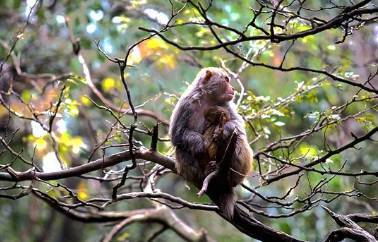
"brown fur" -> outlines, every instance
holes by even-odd
[[[182,96],[176,106],[171,117],[170,134],[173,145],[176,147],[176,156],[178,172],[186,179],[192,182],[200,189],[204,180],[211,171],[208,167],[211,161],[215,161],[219,164],[220,158],[226,149],[225,145],[230,138],[232,133],[235,131],[237,135],[235,145],[229,160],[224,163],[229,166],[224,174],[224,177],[213,177],[206,192],[216,205],[217,204],[224,215],[229,218],[233,217],[234,206],[236,199],[233,189],[236,185],[240,184],[243,180],[250,172],[252,168],[252,151],[247,140],[242,118],[240,117],[232,100],[233,96],[233,88],[229,82],[229,78],[226,72],[219,68],[206,68],[201,70],[191,85]]]
[[[205,119],[207,122],[207,126],[203,134],[205,145],[207,151],[207,155],[203,157],[200,161],[205,169],[206,176],[210,171],[215,170],[210,166],[216,164],[217,156],[222,155],[218,148],[220,143],[225,141],[223,135],[224,125],[230,120],[230,116],[228,110],[220,106],[211,106],[205,113]],[[210,161],[213,164],[209,164]]]

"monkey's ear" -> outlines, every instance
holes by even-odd
[[[206,70],[205,76],[203,80],[203,84],[204,83],[208,82],[213,74],[210,70]]]

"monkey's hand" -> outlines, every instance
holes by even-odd
[[[186,131],[183,136],[183,142],[184,140],[187,145],[187,148],[194,157],[201,157],[207,153],[207,151],[204,138],[203,135],[197,132],[193,131]]]
[[[214,142],[220,142],[218,141],[222,140],[223,134],[223,127],[216,127],[213,133],[212,138]]]
[[[239,123],[236,121],[230,121],[226,123],[223,128],[223,139],[227,140],[228,139],[229,139],[231,135],[235,130],[235,132],[239,132],[238,126],[239,128]]]

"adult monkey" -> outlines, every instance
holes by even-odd
[[[223,214],[229,218],[233,217],[236,198],[233,188],[242,182],[252,169],[252,151],[247,140],[243,121],[240,115],[237,113],[235,105],[232,101],[234,96],[234,90],[231,84],[229,75],[222,68],[209,67],[201,70],[191,84],[180,98],[173,111],[170,123],[170,134],[171,140],[176,149],[176,163],[178,172],[187,180],[194,183],[200,189],[204,180],[209,174],[209,170],[205,167],[211,161],[208,155],[206,143],[208,143],[203,135],[206,130],[208,123],[205,116],[209,109],[216,106],[222,107],[229,112],[229,120],[223,126],[223,137],[224,141],[230,140],[232,135],[236,133],[236,140],[233,150],[226,152],[232,152],[231,158],[224,164],[229,164],[229,168],[225,177],[218,177],[211,180],[206,193],[220,209]],[[224,146],[219,148],[224,150]]]

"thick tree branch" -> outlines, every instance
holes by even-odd
[[[317,34],[326,30],[336,28],[341,26],[343,22],[349,19],[362,14],[373,14],[378,12],[378,8],[370,8],[366,9],[356,9],[352,11],[346,13],[342,13],[325,23],[317,26],[317,27],[292,34],[287,35],[283,34],[271,35],[264,35],[243,37],[243,38],[225,42],[210,46],[183,46],[174,42],[165,36],[160,32],[152,29],[148,29],[143,27],[139,27],[140,30],[152,33],[157,35],[161,38],[166,42],[182,50],[214,50],[230,46],[234,46],[242,42],[261,40],[272,40],[277,43],[285,41],[298,39]],[[211,22],[205,22],[209,25],[211,25]]]
[[[346,238],[355,239],[353,240],[364,242],[376,242],[376,240],[373,235],[370,234],[359,226],[358,224],[353,221],[347,216],[340,215],[333,212],[329,209],[328,208],[323,206],[323,207],[336,222],[338,225],[343,227],[343,228],[333,231],[329,234],[325,241],[328,242],[332,242],[341,241]]]
[[[124,161],[132,159],[129,151],[124,151],[107,157],[98,159],[94,161],[78,166],[70,168],[60,171],[52,172],[48,172],[28,171],[22,172],[14,171],[12,168],[8,167],[8,172],[0,172],[0,180],[13,181],[21,181],[38,179],[45,180],[54,180],[78,176],[94,171],[118,164]],[[165,167],[176,173],[175,165],[175,161],[168,157],[161,155],[160,153],[145,149],[134,150],[134,154],[136,159],[142,159],[152,161]]]
[[[101,242],[111,242],[115,235],[119,233],[123,228],[132,223],[138,222],[149,223],[153,222],[162,224],[172,229],[179,236],[186,241],[193,242],[214,242],[214,240],[208,236],[204,230],[196,231],[190,227],[177,217],[171,210],[166,207],[157,207],[159,208],[142,210],[141,209],[141,213],[133,215],[125,219],[115,226],[112,229],[104,238]]]
[[[10,181],[19,181],[39,179],[44,180],[54,180],[77,176],[93,171],[117,164],[123,161],[131,159],[129,151],[124,151],[104,158],[99,159],[83,165],[56,172],[46,172],[48,173],[34,171],[18,172],[13,171],[13,175],[4,172],[0,173],[0,179]],[[237,206],[236,209],[238,215],[234,217],[234,219],[228,221],[242,232],[255,238],[257,238],[263,241],[271,241],[270,238],[275,238],[276,241],[299,241],[284,233],[274,230],[255,219]],[[113,221],[119,219],[124,219],[134,213],[132,212],[115,214],[113,213],[99,212],[96,214],[89,214],[78,212],[74,210],[61,207],[49,198],[34,190],[33,193],[50,204],[52,206],[59,211],[76,220],[88,222],[102,222]],[[175,172],[175,164],[173,159],[164,156],[156,152],[144,149],[134,151],[135,158],[140,159],[149,160],[157,163]],[[135,198],[140,196],[145,197],[143,193],[132,193],[128,194],[120,195],[115,198],[118,200]],[[160,194],[151,194],[152,197],[159,197]],[[190,203],[185,205],[191,207]],[[167,198],[164,196],[160,196],[162,198]]]

